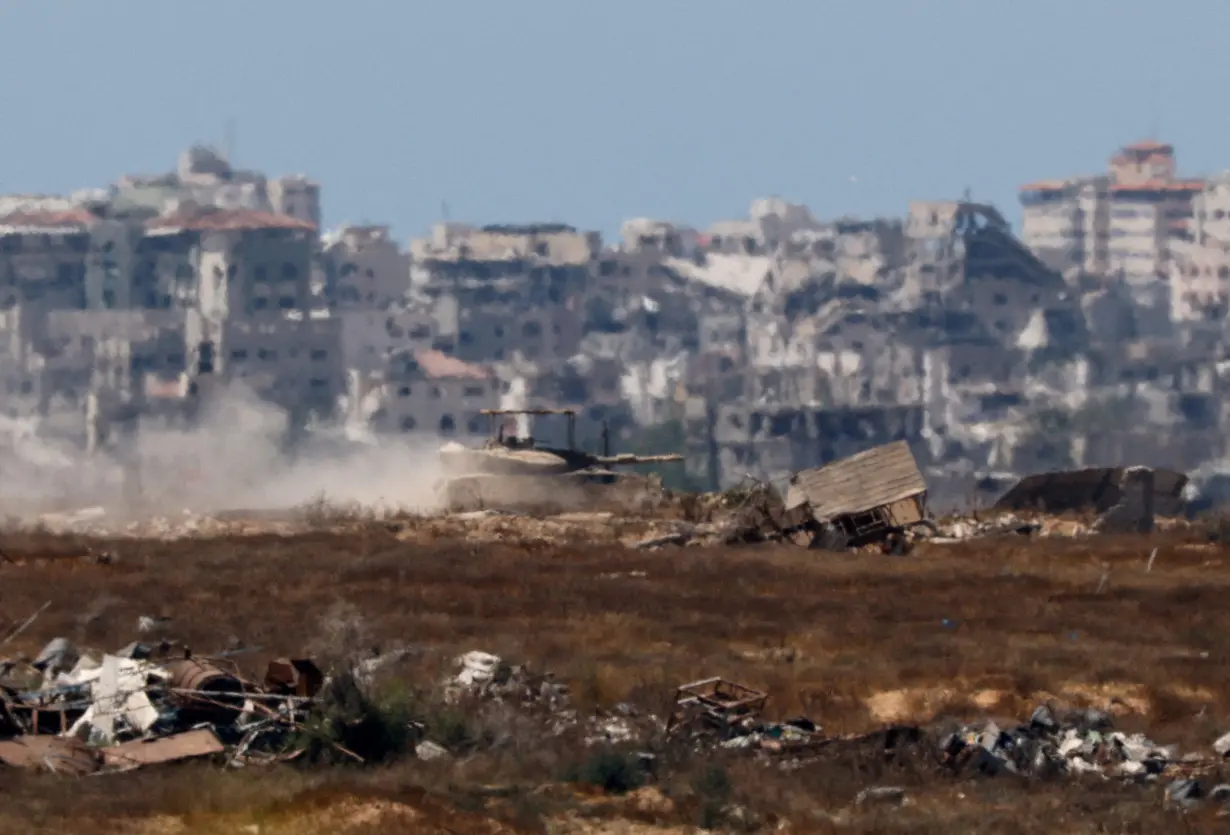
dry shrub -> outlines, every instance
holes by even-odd
[[[371,657],[375,648],[372,631],[367,621],[359,609],[348,601],[338,600],[320,617],[318,634],[306,647],[308,652],[325,671],[338,671],[352,667],[364,658]]]

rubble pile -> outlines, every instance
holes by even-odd
[[[1003,512],[952,517],[936,521],[936,535],[928,538],[931,542],[940,543],[954,542],[987,537],[1012,536],[1066,537],[1090,535],[1095,532],[1090,520],[1046,516],[1039,514],[1030,515]]]
[[[895,442],[792,475],[784,493],[773,485],[750,478],[726,493],[684,494],[657,491],[651,507],[638,512],[617,503],[585,512],[544,513],[544,509],[483,509],[425,514],[333,504],[323,498],[297,510],[234,511],[206,514],[185,510],[180,514],[133,520],[96,507],[39,516],[38,526],[54,532],[157,539],[271,534],[288,535],[307,530],[352,530],[358,525],[378,525],[405,542],[456,539],[477,544],[495,542],[524,545],[610,543],[647,551],[670,546],[714,546],[776,542],[823,550],[874,550],[897,555],[908,553],[919,540],[940,544],[997,536],[1079,537],[1107,533],[1142,533],[1183,524],[1185,474],[1139,467],[1090,469],[1027,476],[1005,493],[988,512],[934,520],[927,509],[927,484],[906,442]]]
[[[524,666],[509,664],[498,656],[482,651],[470,651],[454,660],[459,671],[446,681],[444,691],[447,700],[455,704],[466,701],[482,703],[486,702],[514,708],[523,714],[536,715],[543,720],[542,731],[557,738],[568,733],[578,733],[584,746],[643,743],[656,735],[662,728],[661,720],[628,704],[620,704],[609,710],[600,710],[583,720],[571,704],[569,687],[556,681],[551,673],[534,673]]]
[[[1093,708],[1060,712],[1041,704],[1029,719],[1010,728],[1002,728],[994,722],[966,726],[942,736],[937,744],[941,762],[955,771],[989,776],[1012,774],[1040,777],[1066,775],[1097,774],[1101,776],[1151,780],[1165,773],[1184,772],[1186,777],[1210,762],[1209,758],[1196,754],[1180,755],[1175,745],[1162,746],[1139,734],[1126,735],[1114,730],[1111,714]]]
[[[447,760],[463,751],[546,739],[580,747],[617,746],[633,752],[646,770],[664,750],[682,748],[704,756],[750,756],[787,771],[818,763],[911,762],[948,776],[1047,779],[1092,777],[1166,786],[1165,804],[1181,810],[1217,803],[1230,815],[1230,786],[1212,778],[1230,754],[1230,733],[1213,743],[1213,754],[1180,753],[1177,746],[1157,744],[1143,735],[1116,731],[1110,713],[1090,708],[1064,710],[1043,703],[1024,722],[889,726],[868,734],[832,736],[808,716],[770,722],[764,716],[768,693],[718,676],[678,686],[666,721],[626,703],[582,717],[571,703],[569,688],[551,676],[476,649],[454,658],[455,670],[440,683],[444,702],[468,717],[499,727],[463,741],[432,736],[441,730],[410,719],[399,734],[364,715],[370,703],[365,693],[376,671],[412,651],[400,650],[351,663],[329,676],[306,657],[270,660],[260,683],[246,680],[229,659],[237,651],[201,658],[166,640],[156,646],[136,643],[96,659],[59,637],[31,661],[0,664],[0,764],[76,777],[127,771],[189,759],[208,758],[229,769],[292,761],[319,762],[322,748],[343,761],[375,762],[386,752],[409,753],[424,761]],[[897,798],[903,790],[880,787],[873,790]]]
[[[224,655],[201,658],[167,640],[155,646],[136,643],[97,659],[79,651],[66,639],[56,638],[29,664],[12,661],[0,663],[0,764],[79,775],[126,770],[186,759],[215,756],[232,767],[293,759],[296,755],[295,736],[303,727],[325,679],[314,663],[306,659],[278,659],[269,663],[262,683],[246,682]]]
[[[667,740],[686,743],[697,751],[723,751],[758,756],[789,770],[827,759],[852,757],[860,761],[912,758],[930,763],[944,773],[965,777],[1019,776],[1040,779],[1088,776],[1151,784],[1168,778],[1167,800],[1188,806],[1214,798],[1230,807],[1230,784],[1213,785],[1209,777],[1221,761],[1230,759],[1230,733],[1213,743],[1214,756],[1197,753],[1180,754],[1177,746],[1157,744],[1143,735],[1116,731],[1110,713],[1090,708],[1060,710],[1048,704],[1040,705],[1026,721],[1002,727],[994,721],[951,727],[889,726],[873,733],[828,737],[813,720],[801,716],[782,722],[766,722],[762,715],[768,699],[766,693],[718,677],[681,685],[675,693],[675,706],[667,724]]]
[[[464,697],[506,701],[523,706],[538,706],[550,711],[562,709],[567,704],[569,692],[567,685],[556,683],[551,673],[535,674],[522,665],[510,665],[499,656],[475,650],[458,657],[455,662],[460,671],[446,683],[446,697],[454,703]]]

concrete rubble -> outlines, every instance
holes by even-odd
[[[444,682],[445,699],[454,704],[469,703],[479,709],[492,704],[511,707],[544,718],[543,732],[552,736],[578,735],[583,746],[616,745],[646,739],[662,731],[661,720],[628,704],[621,704],[609,711],[600,710],[583,719],[572,705],[569,687],[554,680],[553,674],[532,672],[524,666],[508,664],[499,656],[476,650],[455,658],[456,673]]]
[[[1128,735],[1115,730],[1110,713],[1092,709],[1058,711],[1041,704],[1026,721],[1003,727],[993,721],[960,727],[941,736],[937,745],[942,764],[955,772],[988,776],[1012,775],[1037,777],[1094,774],[1104,777],[1151,781],[1163,775],[1181,773],[1189,777],[1212,760],[1200,754],[1180,755],[1177,746],[1158,744],[1140,734]]]

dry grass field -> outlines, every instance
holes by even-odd
[[[372,644],[422,648],[396,675],[411,683],[437,680],[457,653],[478,648],[549,671],[568,683],[582,710],[626,701],[661,713],[677,683],[717,674],[768,690],[772,716],[808,715],[834,733],[868,730],[892,721],[922,722],[944,716],[1024,718],[1040,700],[1113,708],[1119,726],[1203,753],[1230,723],[1230,551],[1192,530],[1144,537],[1005,538],[920,546],[907,557],[806,551],[786,545],[635,551],[607,544],[474,542],[393,532],[373,523],[350,531],[205,539],[93,541],[35,533],[4,535],[0,569],[0,631],[4,634],[49,600],[51,606],[2,654],[32,653],[59,634],[86,646],[113,650],[135,639],[139,615],[170,617],[168,632],[201,652],[217,651],[233,636],[258,650],[237,660],[255,671],[271,656],[299,653],[319,642],[340,605],[359,615]],[[196,763],[70,782],[13,770],[0,773],[0,832],[683,832],[696,824],[709,763],[682,759],[654,786],[617,798],[578,788],[559,776],[584,755],[544,738],[540,744],[440,763],[406,759],[377,768],[279,768],[225,772]],[[742,759],[726,766],[729,800],[745,809],[745,830],[808,832],[1021,833],[1216,832],[1230,827],[1204,810],[1184,816],[1162,809],[1162,788],[1091,779],[1036,783],[1002,779],[961,782],[921,767],[890,770],[839,761],[786,772]],[[859,789],[885,782],[908,787],[911,801],[901,809],[864,811],[850,806]],[[87,549],[111,551],[110,562],[80,558]]]

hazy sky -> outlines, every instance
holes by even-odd
[[[1118,144],[1152,136],[1176,143],[1181,170],[1195,174],[1230,168],[1229,48],[1230,1],[1207,0],[563,0],[0,0],[0,55],[7,72],[0,89],[0,191],[58,193],[109,182],[122,173],[167,171],[181,148],[197,140],[225,143],[227,119],[234,119],[237,163],[272,173],[308,173],[323,184],[326,222],[388,222],[402,239],[423,233],[447,205],[452,219],[483,223],[559,220],[612,233],[626,217],[644,215],[701,224],[745,215],[751,198],[775,194],[809,204],[817,214],[902,214],[909,199],[958,197],[966,187],[1016,216],[1016,187],[1023,181],[1101,169]]]

